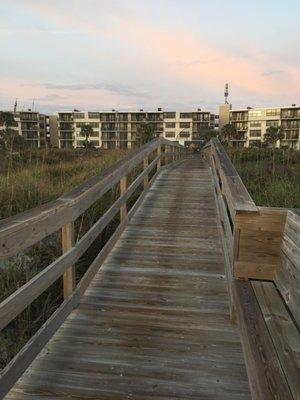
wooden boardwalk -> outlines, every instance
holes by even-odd
[[[206,400],[251,399],[240,339],[229,318],[229,302],[213,183],[209,168],[196,156],[161,172],[148,192],[142,203],[80,301],[79,307],[72,312],[40,354],[5,398],[9,400],[66,399],[158,399],[201,399]]]

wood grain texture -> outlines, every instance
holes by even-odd
[[[142,203],[82,297],[78,308],[72,312],[31,366],[8,394],[5,399],[110,399],[159,399],[212,399],[217,400],[251,399],[239,336],[229,320],[229,303],[213,188],[209,171],[197,157],[162,170],[146,195]]]
[[[300,395],[300,334],[293,320],[287,310],[282,299],[273,282],[258,282],[252,281],[252,287],[253,287],[271,337],[283,370],[287,380],[294,399],[298,400]]]
[[[144,176],[152,170],[156,166],[157,159],[154,159],[150,164],[131,184],[123,195],[119,198],[113,204],[84,235],[76,244],[60,257],[51,264],[36,275],[29,281],[6,299],[0,303],[0,331],[4,327],[11,321],[21,312],[46,289],[62,275],[69,266],[74,264],[93,242],[117,213],[122,205],[126,202],[143,180]]]
[[[287,381],[279,360],[270,335],[269,334],[261,311],[250,282],[248,281],[236,280],[234,283],[234,289],[239,329],[241,334],[243,347],[252,396],[252,400],[292,400],[292,395]]]
[[[280,258],[280,263],[275,277],[275,281],[278,288],[289,309],[293,315],[299,326],[300,326],[300,251],[300,213],[294,210],[288,212],[283,238],[282,246],[282,250]]]
[[[0,398],[2,398],[11,388],[31,363],[60,326],[67,316],[69,315],[73,308],[77,307],[80,299],[89,285],[91,281],[123,231],[125,227],[132,217],[145,197],[146,192],[143,192],[136,202],[130,210],[125,219],[117,228],[109,240],[94,260],[75,289],[71,296],[61,304],[61,305],[39,330],[29,341],[6,367],[1,373],[0,378]],[[156,173],[149,182],[150,186],[154,182],[158,174]]]
[[[222,146],[218,138],[212,138],[211,140],[210,153],[214,160],[216,169],[217,169],[222,180],[222,191],[226,197],[227,202],[229,206],[229,210],[233,218],[235,212],[241,210],[251,212],[257,212],[257,208],[254,202],[233,165],[223,146]]]
[[[238,232],[238,239],[236,243],[237,248],[235,253],[234,266],[234,274],[236,278],[268,279],[274,279],[277,270],[279,266],[283,236],[286,220],[287,210],[283,209],[277,209],[258,207],[259,213],[247,212],[237,212],[234,222],[235,226],[235,231]]]
[[[75,287],[75,267],[76,266],[72,265],[64,272],[63,277],[63,295],[64,299],[66,299],[70,296],[73,291]],[[68,223],[62,227],[62,253],[64,253],[70,250],[74,245],[74,223]]]

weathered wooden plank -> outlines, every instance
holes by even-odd
[[[282,296],[296,321],[300,325],[300,246],[300,213],[294,210],[288,212],[282,243],[282,251],[280,257],[280,263],[275,278],[276,284]]]
[[[127,183],[127,178],[128,177],[124,176],[120,179],[120,197],[121,197],[126,193]],[[125,219],[127,214],[127,206],[126,201],[120,208],[120,219],[122,223]]]
[[[91,274],[85,280],[82,288],[77,287],[78,295],[88,287],[77,308],[55,334],[49,343],[8,395],[8,399],[18,399],[19,394],[30,395],[37,398],[47,396],[56,400],[61,397],[117,399],[122,398],[166,400],[180,398],[194,399],[209,398],[226,400],[250,398],[249,390],[240,340],[235,329],[230,323],[228,298],[218,227],[217,213],[208,211],[206,216],[197,206],[188,213],[184,204],[191,198],[204,204],[207,198],[213,199],[213,185],[207,184],[199,191],[199,171],[207,171],[205,166],[196,157],[160,171],[160,180],[155,180],[151,188],[145,195],[138,210],[124,230],[118,242],[111,251],[99,271],[99,259],[94,262]],[[177,177],[182,173],[186,175],[184,180],[179,183]],[[176,246],[170,241],[168,235],[173,235]],[[160,185],[164,180],[170,180],[168,185]],[[160,200],[165,197],[163,212]],[[176,191],[171,190],[173,185],[179,186]],[[146,203],[146,211],[141,210]],[[163,213],[169,217],[162,218]]]
[[[69,250],[35,276],[6,299],[0,305],[0,331],[4,327],[11,321],[45,290],[62,275],[69,266],[74,264],[93,242],[117,213],[122,205],[126,202],[143,180],[144,175],[155,166],[156,159],[153,161],[143,173],[138,176],[135,181],[131,184],[123,195],[115,202],[77,243]]]
[[[272,282],[257,282],[253,281],[252,284],[259,304],[276,350],[291,391],[295,400],[299,399],[300,391],[300,334],[286,308],[283,301],[278,292],[275,286]]]
[[[73,291],[75,287],[75,265],[71,266],[67,269],[66,270],[63,275],[63,291],[64,299],[66,299],[70,296]],[[65,253],[71,249],[74,245],[74,223],[70,223],[65,225],[62,228],[62,252]]]
[[[146,192],[144,192],[136,202],[127,215],[125,220],[120,224],[114,233],[98,255],[84,275],[80,282],[69,298],[63,302],[60,306],[39,330],[27,343],[10,363],[5,368],[1,373],[0,378],[0,399],[4,396],[36,357],[45,345],[74,308],[78,305],[79,301],[95,274],[98,270],[114,245],[130,219],[131,219],[145,196]],[[156,178],[158,174],[155,174],[150,182],[150,187]]]
[[[285,224],[287,211],[276,209],[259,207],[259,213],[237,212],[234,223],[235,227],[235,234],[237,238],[235,244],[236,246],[234,258],[234,273],[235,277],[240,278],[267,279],[274,279],[279,264],[283,235]]]
[[[240,329],[248,376],[251,390],[252,398],[258,400],[271,400],[275,399],[282,400],[292,400],[292,396],[285,376],[278,359],[277,354],[270,336],[268,333],[262,314],[249,281],[236,280],[234,283],[234,288],[236,300],[236,306],[239,329]]]
[[[225,192],[224,193],[226,196],[228,204],[230,204],[230,209],[233,215],[233,210],[237,211],[241,210],[251,212],[257,212],[257,208],[241,179],[234,167],[230,159],[220,142],[217,138],[211,138],[211,149],[212,153],[215,163],[215,165],[222,179],[222,192],[224,187]]]

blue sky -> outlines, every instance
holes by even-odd
[[[107,1],[85,0],[0,0],[1,19],[0,34],[1,61],[0,66],[0,108],[11,108],[16,97],[20,107],[30,107],[34,98],[36,109],[49,112],[61,109],[135,109],[140,108],[151,109],[159,106],[169,109],[209,108],[215,110],[222,101],[225,81],[230,83],[230,99],[234,106],[258,106],[299,104],[300,92],[300,30],[299,25],[300,1],[290,0],[239,1],[235,0],[187,0],[183,1],[159,0],[148,1],[140,0]]]

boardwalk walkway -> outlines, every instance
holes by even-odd
[[[73,311],[28,370],[5,398],[10,400],[115,399],[186,399],[221,400],[250,399],[250,394],[239,336],[229,320],[228,297],[212,181],[208,167],[204,166],[198,156],[163,171],[150,189],[140,207],[84,295],[78,308]]]

